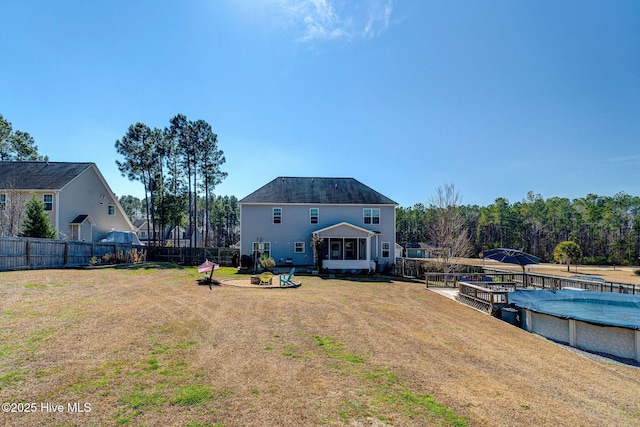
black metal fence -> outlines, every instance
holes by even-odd
[[[238,266],[239,262],[239,249],[225,248],[199,248],[177,247],[170,247],[148,246],[147,260],[162,262],[170,262],[179,264],[196,266],[203,263],[207,259],[222,266]]]
[[[520,273],[494,269],[485,269],[485,273],[425,273],[425,279],[426,287],[458,287],[459,283],[466,281],[482,283],[489,287],[491,283],[513,282],[520,288],[547,289],[551,290],[570,289],[581,289],[599,292],[607,292],[640,295],[640,285],[613,282],[602,280],[593,280],[586,278],[565,277],[533,273]]]

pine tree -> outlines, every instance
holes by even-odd
[[[21,237],[30,237],[56,239],[57,235],[56,231],[50,222],[49,216],[45,211],[45,204],[34,195],[26,204],[25,217],[22,224],[23,229],[21,233]]]

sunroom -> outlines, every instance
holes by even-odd
[[[371,260],[372,244],[372,238],[379,233],[365,229],[346,222],[342,222],[313,232],[314,239],[322,239],[320,254],[322,261],[322,267],[331,270],[368,270],[375,268],[372,264]]]

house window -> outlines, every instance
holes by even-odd
[[[326,240],[322,243],[321,252],[323,259],[340,260],[367,260],[367,239],[363,238],[331,238]]]
[[[6,194],[0,194],[0,210],[4,210],[6,207]]]
[[[319,208],[310,208],[310,224],[318,224],[319,220]]]
[[[263,255],[267,257],[270,257],[270,242],[253,242],[253,247],[254,257],[255,255],[257,259],[258,258]]]
[[[44,195],[43,196],[43,201],[45,206],[45,210],[47,211],[51,211],[52,210],[53,200],[53,195],[51,194],[46,194]]]
[[[273,223],[276,224],[280,224],[282,221],[282,208],[273,208]]]
[[[382,257],[385,258],[389,258],[390,256],[390,242],[382,242],[381,245]]]
[[[379,224],[380,222],[380,209],[378,208],[366,208],[363,210],[364,224]]]
[[[108,215],[113,216],[115,216],[115,206],[113,205],[108,205],[107,207],[107,211]]]
[[[305,242],[295,242],[294,245],[294,252],[297,253],[304,253],[305,251]]]

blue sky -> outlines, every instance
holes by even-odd
[[[18,129],[32,134],[40,151],[54,161],[95,161],[116,194],[144,195],[141,184],[121,178],[114,161],[119,158],[113,144],[137,121],[162,129],[177,113],[209,122],[218,135],[220,148],[225,152],[228,178],[216,188],[216,194],[243,197],[279,175],[354,177],[405,206],[428,202],[438,187],[453,182],[465,203],[486,206],[501,196],[513,203],[524,199],[529,191],[547,197],[579,198],[591,193],[610,197],[621,191],[640,196],[640,2],[634,0],[580,1],[277,0],[95,1],[66,0],[61,2],[31,0],[4,4],[0,20],[0,113]]]

